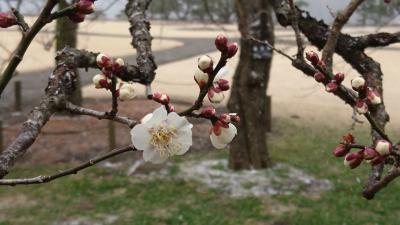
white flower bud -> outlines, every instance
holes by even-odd
[[[101,53],[97,55],[96,60],[98,66],[102,68],[104,67],[108,67],[110,66],[110,62],[111,60],[109,56],[105,54]]]
[[[381,103],[382,102],[381,98],[377,92],[372,90],[371,88],[368,88],[367,94],[367,98],[371,104],[376,105]]]
[[[225,97],[223,91],[217,89],[213,87],[209,89],[208,94],[208,100],[209,98],[210,102],[215,103],[219,103],[223,101]]]
[[[94,85],[95,85],[95,88],[99,89],[104,88],[101,83],[103,83],[100,81],[106,81],[110,83],[112,81],[108,81],[106,76],[102,74],[96,74],[98,75],[93,76],[92,80]]]
[[[365,85],[366,82],[365,81],[362,77],[357,77],[351,80],[351,85],[354,90],[359,91],[363,89]]]
[[[355,110],[356,108],[357,113],[362,114],[364,114],[368,112],[368,108],[367,104],[363,101],[361,100],[357,100],[355,106]]]
[[[215,148],[220,149],[225,148],[233,139],[236,135],[237,134],[237,130],[235,126],[234,125],[230,123],[230,124],[226,126],[222,126],[217,122],[214,126],[212,130],[210,135],[210,139],[212,144]]]
[[[211,57],[210,57],[206,55],[205,55],[201,57],[200,57],[198,61],[198,68],[203,71],[206,72],[211,72],[212,70],[213,65],[213,61],[212,61]]]
[[[391,143],[385,140],[380,140],[376,142],[375,148],[378,153],[383,156],[386,155],[390,154],[391,150],[392,150],[392,146]]]
[[[198,68],[197,67],[194,74],[194,78],[196,82],[199,86],[200,88],[204,87],[207,83],[209,78],[209,75]]]
[[[121,101],[125,101],[133,99],[136,95],[134,88],[134,85],[129,83],[123,83],[121,87],[120,86],[119,94],[119,98]]]

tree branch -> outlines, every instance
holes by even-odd
[[[127,146],[122,148],[116,149],[106,154],[99,156],[88,161],[77,166],[57,173],[50,175],[43,176],[43,175],[31,178],[11,179],[0,179],[0,185],[7,185],[11,186],[20,185],[41,184],[50,182],[59,178],[64,177],[70,175],[76,174],[80,171],[87,168],[113,157],[130,151],[134,151],[138,150],[131,146]]]
[[[382,47],[387,46],[394,43],[400,43],[400,32],[392,33],[388,33],[384,32],[382,33],[370,34],[362,36],[356,37],[358,44],[361,49],[364,49],[370,47]]]
[[[341,30],[343,27],[348,21],[351,16],[358,7],[358,6],[364,2],[364,0],[351,0],[350,2],[344,10],[343,12],[339,12],[336,17],[329,32],[329,35],[322,52],[322,61],[326,62],[327,69],[328,67],[331,72],[332,66],[333,54],[334,54],[337,41],[339,37]]]
[[[110,115],[106,112],[102,112],[77,106],[69,102],[68,101],[65,105],[65,110],[73,114],[80,115],[85,115],[89,116],[94,117],[100,120],[105,119],[110,120],[126,125],[130,128],[133,128],[138,122],[127,117],[117,116],[118,115],[112,116]]]

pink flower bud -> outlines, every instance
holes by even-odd
[[[224,113],[220,115],[219,120],[226,124],[230,123],[231,121],[231,116],[229,114],[225,113]]]
[[[231,43],[228,44],[227,57],[230,58],[231,58],[237,53],[238,49],[238,44],[235,42]]]
[[[334,152],[332,152],[335,157],[342,157],[346,155],[350,150],[351,149],[347,148],[344,144],[340,144],[332,151]]]
[[[210,102],[215,103],[219,103],[223,101],[225,97],[223,93],[220,89],[215,87],[211,87],[208,92],[208,100],[209,98]]]
[[[13,15],[10,13],[8,13],[0,12],[0,27],[3,28],[7,28],[17,24],[17,18]]]
[[[207,84],[209,77],[209,75],[198,68],[195,70],[194,79],[199,86],[201,88],[202,88]]]
[[[111,80],[105,79],[103,79],[99,81],[99,83],[102,88],[109,89],[111,88]]]
[[[121,58],[117,58],[114,62],[112,67],[113,67],[114,70],[117,71],[121,70],[125,64],[123,59]]]
[[[110,57],[108,55],[100,53],[100,54],[97,55],[96,59],[97,65],[101,68],[106,68],[110,67],[112,62],[111,61]]]
[[[206,55],[204,55],[198,59],[198,68],[204,72],[207,73],[211,73],[213,69],[213,61],[211,57]]]
[[[360,114],[364,114],[368,112],[368,107],[366,103],[364,102],[366,101],[361,100],[357,100],[355,104],[355,108],[357,112],[358,113]]]
[[[207,118],[210,118],[216,115],[216,110],[215,108],[211,106],[206,106],[208,107],[204,107],[201,113],[201,115],[202,115]]]
[[[166,105],[170,103],[170,97],[168,95],[159,93],[157,92],[156,91],[153,95],[153,98],[152,99],[157,102],[162,104]]]
[[[68,17],[72,22],[76,23],[80,23],[84,21],[85,19],[85,15],[80,13],[75,12],[75,13],[70,14]]]
[[[90,14],[94,12],[95,8],[93,1],[94,0],[80,0],[77,4],[77,11],[82,14]]]
[[[313,65],[317,65],[320,60],[319,61],[319,57],[317,53],[313,51],[309,51],[311,52],[307,52],[306,55],[307,60],[309,60]]]
[[[371,103],[372,105],[376,105],[381,103],[382,102],[381,99],[380,95],[375,91],[370,88],[367,88],[367,92],[366,96],[370,104]]]
[[[321,68],[325,68],[326,66],[325,62],[321,60],[317,63],[317,66]]]
[[[219,79],[217,82],[217,84],[220,90],[225,91],[229,90],[230,87],[229,82],[228,80],[223,79]]]
[[[240,123],[240,116],[235,113],[230,113],[231,118],[230,118],[232,122],[236,123]]]
[[[374,149],[370,147],[365,147],[363,152],[364,158],[364,159],[368,160],[372,160],[374,158],[379,156],[379,153]]]
[[[337,84],[341,84],[345,77],[344,73],[338,72],[340,73],[337,73],[335,74],[333,79],[335,80]]]
[[[357,77],[351,80],[351,85],[353,89],[353,90],[358,91],[362,91],[365,87],[366,83],[364,79],[361,77]]]
[[[325,75],[323,73],[319,72],[318,72],[314,74],[314,79],[318,82],[323,82],[325,79]]]
[[[169,112],[175,112],[175,107],[172,105],[168,105],[169,109]]]
[[[327,92],[333,92],[337,90],[338,86],[335,82],[329,82],[326,86],[325,88]]]
[[[378,140],[376,143],[375,148],[378,153],[383,156],[388,155],[390,154],[392,150],[392,146],[391,143],[385,140]]]
[[[346,154],[345,158],[344,159],[344,165],[352,169],[353,169],[359,166],[363,160],[363,155],[362,151],[358,152],[354,152]]]
[[[220,52],[225,53],[228,49],[228,40],[226,36],[222,35],[218,35],[215,40],[215,45],[216,47]]]

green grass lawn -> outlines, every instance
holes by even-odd
[[[335,130],[322,127],[310,127],[294,124],[287,121],[275,120],[274,133],[270,135],[269,147],[274,161],[287,163],[303,170],[319,178],[329,179],[334,185],[333,189],[317,196],[298,194],[287,196],[256,198],[252,197],[237,199],[230,198],[219,190],[207,188],[200,184],[172,178],[176,172],[171,169],[171,178],[162,180],[146,181],[134,177],[126,177],[125,171],[118,172],[97,168],[92,168],[77,175],[61,179],[49,184],[24,187],[0,187],[0,224],[43,225],[73,219],[83,219],[95,223],[109,220],[111,224],[151,225],[156,224],[219,225],[231,224],[244,225],[282,224],[311,225],[359,225],[363,224],[378,225],[400,225],[400,187],[397,181],[377,195],[373,201],[367,201],[361,197],[362,183],[368,175],[369,165],[364,165],[354,171],[343,167],[342,159],[332,158],[331,149],[346,132],[346,128]],[[30,176],[53,171],[60,168],[18,168],[11,177]],[[177,164],[183,160],[200,160],[204,158],[218,158],[228,156],[226,151],[215,151],[207,155],[194,154],[174,160]],[[355,131],[357,139],[369,142],[367,131]]]

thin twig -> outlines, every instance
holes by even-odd
[[[50,182],[59,178],[64,177],[70,175],[76,174],[80,171],[87,168],[113,157],[130,151],[136,151],[137,149],[130,145],[122,148],[116,149],[106,154],[99,156],[81,164],[75,167],[50,175],[42,175],[35,177],[31,178],[9,179],[0,179],[0,185],[7,185],[11,186],[20,185],[41,184]]]
[[[21,28],[23,32],[25,32],[29,30],[29,26],[26,22],[23,15],[15,8],[11,8],[12,12],[17,19],[17,23]]]
[[[110,120],[126,125],[130,128],[133,128],[138,122],[127,117],[118,116],[116,115],[112,116],[108,113],[106,112],[102,112],[91,109],[86,108],[75,105],[69,102],[68,101],[65,105],[65,110],[73,114],[81,115],[85,115],[89,116],[94,117],[100,120],[105,119]]]
[[[304,61],[304,49],[305,49],[298,24],[298,11],[293,2],[293,0],[288,0],[291,10],[291,25],[295,33],[296,41],[298,49],[297,56],[297,58]]]

